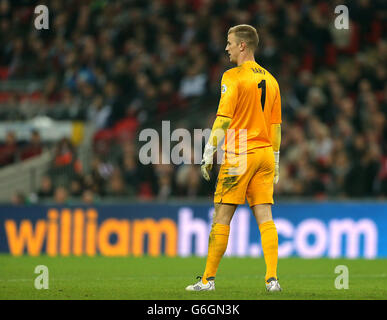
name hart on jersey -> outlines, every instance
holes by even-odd
[[[251,68],[251,70],[255,73],[265,74],[265,71],[259,68]]]

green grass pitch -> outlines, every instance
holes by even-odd
[[[216,282],[216,292],[186,292],[184,287],[195,282],[195,276],[201,275],[205,264],[205,258],[191,257],[187,258],[149,257],[136,258],[132,257],[113,258],[103,257],[58,257],[54,258],[45,256],[35,257],[14,257],[2,254],[0,258],[0,299],[118,299],[141,300],[235,300],[292,299],[387,299],[387,260],[341,259],[310,259],[288,258],[279,260],[279,277],[283,292],[269,294],[265,292],[263,279],[265,270],[264,258],[223,258],[218,271]],[[35,290],[34,279],[39,275],[34,273],[36,265],[46,265],[49,270],[49,289]],[[338,275],[334,273],[336,265],[346,265],[349,270],[349,289],[337,290],[334,285],[335,280]]]

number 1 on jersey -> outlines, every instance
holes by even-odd
[[[258,88],[262,89],[261,100],[262,111],[264,111],[265,102],[266,98],[266,82],[267,81],[263,80],[258,84]]]

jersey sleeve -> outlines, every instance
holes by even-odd
[[[238,92],[238,85],[237,80],[228,72],[224,72],[221,83],[221,96],[216,116],[222,116],[230,118],[233,118],[235,110],[237,104]]]
[[[271,123],[274,124],[280,124],[282,123],[281,110],[281,99],[279,87],[277,85],[277,93],[274,102],[271,115]]]

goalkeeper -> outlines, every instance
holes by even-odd
[[[271,206],[273,202],[273,184],[279,181],[279,161],[281,134],[281,101],[278,83],[270,73],[255,62],[254,52],[258,45],[258,35],[256,29],[248,25],[239,25],[229,29],[226,50],[232,63],[238,66],[223,73],[221,88],[221,96],[216,117],[209,140],[205,147],[201,168],[204,179],[209,180],[214,156],[218,146],[224,141],[223,149],[225,155],[219,173],[214,197],[215,211],[208,246],[208,254],[204,272],[197,283],[185,288],[189,291],[206,291],[215,289],[215,278],[220,261],[227,247],[231,220],[238,205],[245,203],[246,197],[251,208],[259,227],[263,252],[266,265],[265,286],[268,291],[281,291],[277,276],[278,248],[278,237],[276,228],[272,218]]]

